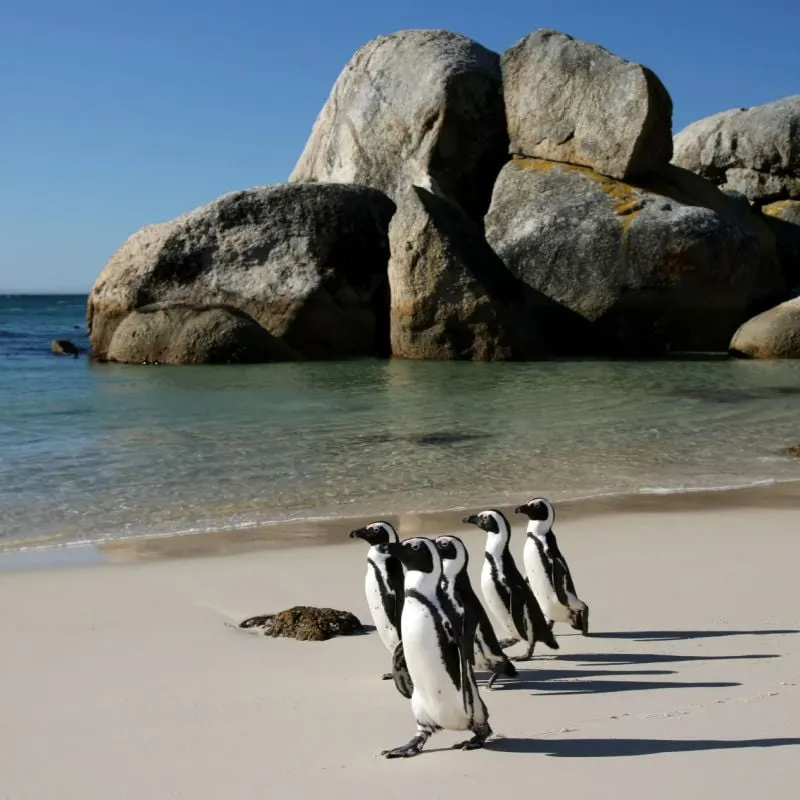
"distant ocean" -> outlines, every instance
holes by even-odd
[[[427,363],[396,360],[211,367],[112,366],[50,355],[50,340],[65,337],[86,349],[85,296],[0,296],[0,550],[160,534],[239,528],[294,519],[360,516],[516,503],[535,493],[558,499],[641,492],[671,492],[741,486],[800,478],[800,461],[781,454],[787,446],[800,442],[800,362],[750,362],[712,358],[649,362],[569,361],[514,364]]]

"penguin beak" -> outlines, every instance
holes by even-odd
[[[478,525],[479,520],[477,515],[470,515],[462,519],[462,522],[466,524]]]
[[[519,506],[515,508],[514,509],[514,513],[520,514],[525,513],[526,506]]]
[[[360,539],[364,539],[367,533],[367,528],[360,528],[350,532],[349,537],[354,539],[356,538]]]

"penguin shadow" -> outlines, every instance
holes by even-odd
[[[610,632],[592,632],[591,639],[620,639],[647,642],[678,641],[706,638],[715,638],[733,636],[753,636],[790,635],[800,633],[799,629],[758,629],[754,630],[701,630],[689,631],[683,630],[661,631],[632,631]]]
[[[628,739],[608,738],[589,739],[585,738],[567,739],[504,738],[498,737],[489,740],[484,746],[488,750],[511,753],[538,754],[559,758],[605,758],[656,755],[669,753],[692,752],[731,749],[766,748],[800,745],[800,738],[791,737],[731,740],[698,739],[694,740],[659,739]]]
[[[646,670],[560,669],[541,669],[519,670],[516,678],[502,681],[495,684],[495,690],[500,689],[504,691],[533,690],[536,694],[544,693],[552,695],[600,694],[627,691],[647,691],[660,689],[715,688],[729,688],[741,685],[737,682],[704,682],[639,680],[643,676],[665,676],[678,674],[673,670]],[[611,680],[610,677],[616,678],[633,675],[634,680]]]
[[[619,666],[710,661],[751,660],[779,658],[781,654],[759,654],[715,655],[696,656],[659,653],[635,653],[612,652],[608,653],[560,654],[552,657],[554,661],[567,661],[598,666]]]

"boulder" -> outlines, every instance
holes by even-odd
[[[299,355],[284,343],[270,334],[253,319],[235,308],[153,304],[130,312],[115,329],[106,354],[106,361],[128,363],[192,364],[252,363],[298,359]]]
[[[201,337],[186,352],[193,355],[227,353],[235,341],[249,341],[245,349],[249,355],[260,349],[271,358],[278,352],[245,318],[231,316],[237,311],[303,356],[318,358],[355,355],[388,354],[388,228],[395,204],[377,190],[357,186],[281,184],[231,193],[166,223],[147,226],[129,238],[107,264],[92,289],[86,310],[89,332],[96,359],[105,360],[117,328],[128,315],[147,306],[226,309],[205,317],[190,334],[185,311],[149,316],[147,326],[154,348],[165,330],[176,324],[185,337]],[[121,358],[130,346],[130,331],[138,330],[145,320],[135,317],[115,352]],[[133,347],[131,354],[155,353]],[[180,353],[180,345],[169,349],[174,356]]]
[[[765,201],[781,199],[800,199],[800,94],[759,106],[727,110],[691,124],[675,136],[673,163],[701,175],[716,183],[744,193],[751,201]]]
[[[51,341],[50,350],[52,354],[60,356],[71,356],[74,358],[78,358],[80,352],[77,346],[71,341],[63,339]]]
[[[669,163],[672,156],[672,103],[669,93],[655,74],[645,67],[618,57],[599,45],[583,42],[553,30],[539,29],[510,48],[502,55],[502,74],[511,153],[586,166],[606,176],[628,180],[645,175]]]
[[[699,177],[670,165],[642,187],[620,182],[588,169],[536,159],[514,159],[500,172],[486,222],[486,238],[513,274],[538,293],[529,303],[539,318],[549,349],[557,353],[648,355],[674,350],[726,350],[734,329],[746,318],[748,305],[759,292],[777,291],[783,285],[775,255],[774,240],[761,219]],[[543,307],[538,297],[549,298],[550,308]]]
[[[794,298],[754,317],[743,324],[735,333],[730,344],[730,351],[732,355],[749,358],[769,359],[800,358],[800,298]]]
[[[376,38],[359,49],[342,71],[316,121],[302,155],[289,178],[290,182],[330,182],[353,183],[374,187],[396,200],[413,183],[449,198],[477,222],[481,220],[487,208],[496,174],[507,159],[508,144],[501,86],[499,56],[466,37],[442,30],[406,30]]]
[[[781,200],[762,206],[760,210],[776,239],[778,256],[788,285],[793,292],[800,293],[800,200]]]
[[[302,641],[324,641],[337,636],[345,636],[363,633],[365,630],[358,618],[349,612],[326,608],[296,606],[274,614],[262,615],[249,618],[240,623],[241,628],[258,628],[265,636],[293,638]]]
[[[800,444],[796,444],[786,449],[786,454],[795,457],[800,458]]]
[[[526,325],[521,284],[507,269],[484,239],[481,229],[451,203],[419,187],[414,187],[399,203],[389,231],[391,252],[389,271],[391,298],[391,343],[393,355],[408,358],[429,359],[504,360],[527,357],[537,351],[533,321]]]

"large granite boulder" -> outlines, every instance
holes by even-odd
[[[355,355],[388,354],[388,226],[396,206],[377,190],[357,186],[284,184],[267,186],[231,193],[168,222],[147,226],[129,238],[110,260],[94,285],[88,301],[87,320],[95,358],[105,360],[118,327],[131,313],[158,303],[160,314],[141,313],[131,318],[112,354],[121,359],[159,353],[163,359],[170,332],[182,343],[197,335],[203,340],[185,350],[193,362],[204,353],[222,357],[245,341],[248,358],[261,346],[268,361],[279,352],[271,338],[279,339],[303,356],[318,358]],[[193,325],[187,320],[186,308],[222,307]],[[133,333],[140,329],[154,349],[133,347]],[[253,330],[251,322],[263,328],[270,338]],[[176,358],[182,345],[170,346],[169,351]],[[164,312],[166,306],[180,307],[181,311]]]
[[[413,183],[454,200],[471,218],[480,222],[487,208],[496,174],[507,158],[508,147],[498,55],[464,36],[441,30],[406,30],[376,38],[359,49],[342,71],[314,125],[309,140],[289,180],[352,183],[375,187],[395,200]]]
[[[774,240],[764,224],[745,207],[694,174],[669,166],[641,188],[617,181],[586,168],[533,159],[515,159],[505,166],[498,178],[486,223],[486,238],[514,275],[556,304],[556,310],[543,308],[534,295],[532,309],[540,318],[549,349],[560,352],[648,355],[673,350],[725,350],[736,327],[746,318],[749,305],[759,293],[777,291],[783,286],[774,251]]]
[[[765,359],[800,358],[800,298],[794,298],[754,317],[743,324],[735,333],[730,344],[730,351],[733,355],[741,357]]]
[[[153,304],[130,312],[114,330],[105,357],[108,361],[126,363],[192,364],[249,363],[299,359],[299,354],[270,334],[252,318],[235,308]]]
[[[398,209],[390,226],[391,347],[393,355],[409,358],[430,359],[503,360],[528,357],[539,351],[534,319],[525,320],[521,283],[507,269],[484,239],[481,229],[448,201],[417,186],[398,201]]]
[[[675,137],[673,162],[677,165],[703,176],[716,183],[743,193],[752,201],[766,202],[781,199],[800,199],[800,94],[759,106],[723,111],[689,125]]]
[[[788,285],[791,290],[800,293],[800,200],[781,200],[762,206],[760,210],[767,224],[773,232],[776,239],[779,259]]]
[[[672,153],[672,102],[668,92],[657,76],[645,67],[618,57],[599,45],[583,42],[553,30],[539,29],[510,48],[502,57],[502,74],[511,153],[586,166],[602,174],[621,179],[630,179],[647,174],[669,163]]]

